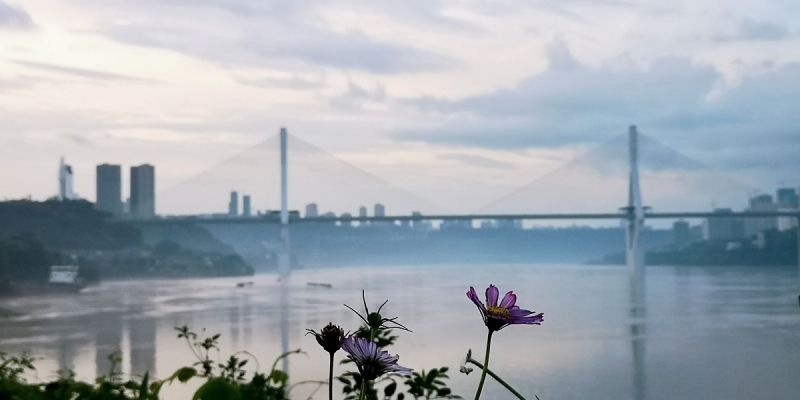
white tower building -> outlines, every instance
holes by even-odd
[[[76,197],[74,192],[73,185],[73,179],[74,179],[72,167],[70,165],[66,164],[63,156],[60,161],[58,176],[59,188],[58,195],[58,199],[63,201],[68,200],[74,199]]]

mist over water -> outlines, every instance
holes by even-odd
[[[357,215],[359,206],[367,206],[372,213],[372,206],[377,203],[385,203],[392,214],[408,214],[416,209],[428,212],[443,212],[444,208],[421,195],[413,193],[343,160],[295,135],[289,135],[288,142],[288,192],[291,209],[301,210],[307,203],[320,203],[321,212],[334,211],[337,215],[346,212]],[[252,195],[254,211],[276,210],[280,208],[280,142],[278,136],[273,136],[232,157],[196,174],[182,182],[159,193],[159,208],[166,214],[203,214],[211,212],[225,213],[229,191]]]
[[[530,170],[530,182],[501,182],[518,188],[507,192],[490,189],[489,202],[478,202],[470,196],[455,198],[452,192],[424,191],[411,184],[407,187],[396,185],[303,139],[303,133],[290,132],[288,144],[289,208],[301,211],[306,204],[318,203],[321,212],[350,213],[357,216],[359,206],[366,206],[371,213],[373,204],[380,203],[386,206],[388,215],[406,215],[416,210],[427,214],[448,213],[474,213],[497,214],[520,213],[614,213],[627,202],[628,178],[628,135],[620,135],[593,148],[554,170]],[[169,215],[224,213],[230,191],[251,195],[254,210],[276,210],[280,208],[279,136],[272,136],[233,156],[201,171],[179,183],[163,190],[157,195],[159,212]],[[646,135],[640,135],[640,155],[641,185],[648,205],[657,211],[705,211],[713,206],[740,208],[755,189],[739,177],[717,171],[685,155],[680,151]],[[483,185],[477,180],[473,182],[448,182],[477,189]],[[426,171],[417,167],[420,180],[435,175],[435,171]]]
[[[222,335],[222,357],[239,350],[250,350],[258,359],[263,371],[283,349],[303,348],[308,354],[292,357],[289,363],[291,380],[326,379],[326,356],[310,336],[304,336],[306,328],[318,329],[330,321],[355,330],[359,320],[341,304],[359,305],[362,287],[371,307],[388,298],[387,315],[397,317],[415,332],[402,332],[392,351],[401,355],[401,364],[420,369],[449,365],[455,392],[469,397],[478,382],[477,371],[468,376],[456,372],[468,349],[482,353],[486,331],[473,304],[464,296],[470,284],[480,291],[490,282],[518,294],[518,304],[545,313],[545,323],[535,327],[511,326],[494,335],[492,368],[526,394],[536,394],[543,399],[709,399],[793,399],[800,389],[796,371],[800,368],[800,353],[786,350],[800,348],[797,269],[770,267],[649,267],[644,300],[632,298],[624,266],[587,266],[572,264],[507,264],[386,266],[347,267],[297,270],[281,284],[273,274],[255,275],[252,286],[237,288],[236,283],[247,278],[129,281],[108,281],[77,296],[18,297],[3,304],[21,315],[2,321],[0,337],[7,352],[30,350],[41,359],[38,372],[40,378],[52,378],[58,369],[75,368],[79,378],[89,380],[109,366],[104,356],[117,348],[123,351],[123,371],[140,376],[146,369],[163,378],[193,360],[189,349],[175,337],[174,326],[185,324]],[[167,398],[189,398],[191,386],[175,384],[167,391]],[[509,398],[498,385],[488,382],[484,396],[495,399]],[[309,286],[308,282],[331,283],[333,288]],[[292,394],[299,396],[312,389],[302,387]]]
[[[593,213],[614,212],[627,203],[629,179],[628,138],[624,134],[601,144],[554,170],[538,174],[532,181],[517,189],[480,208],[479,213]],[[755,189],[738,177],[720,172],[685,155],[680,151],[644,134],[639,134],[639,154],[640,184],[646,205],[657,212],[670,212],[701,211],[716,207],[727,207],[740,208]]]

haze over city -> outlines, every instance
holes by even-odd
[[[159,194],[276,134],[279,127],[353,165],[454,212],[472,212],[621,134],[634,122],[644,134],[744,184],[729,194],[738,198],[730,204],[719,193],[713,201],[731,206],[745,203],[750,191],[798,185],[794,165],[798,116],[792,110],[800,91],[800,50],[796,15],[800,6],[791,1],[705,1],[677,4],[658,2],[462,2],[304,2],[300,3],[231,1],[145,2],[34,1],[0,3],[3,58],[0,62],[0,108],[4,123],[0,135],[0,197],[44,199],[55,194],[53,173],[63,155],[75,170],[77,194],[94,199],[94,166],[104,162],[132,165],[148,162],[157,166]],[[192,199],[205,209],[224,211],[227,191],[236,187],[220,187],[216,198]],[[251,174],[273,175],[277,160],[268,160]],[[278,208],[276,196],[267,204],[263,195],[254,198],[260,208]],[[708,198],[693,208],[713,206]],[[174,205],[159,211],[178,212]],[[451,196],[464,199],[454,206]]]

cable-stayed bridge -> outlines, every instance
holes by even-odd
[[[511,220],[526,221],[549,220],[617,220],[626,223],[626,260],[634,276],[638,276],[643,262],[641,235],[645,220],[697,218],[709,219],[726,218],[748,219],[769,218],[794,218],[800,226],[800,211],[751,211],[729,212],[685,211],[652,211],[642,200],[640,161],[641,143],[645,142],[648,162],[655,162],[654,175],[671,180],[666,187],[685,180],[684,175],[663,173],[669,164],[681,163],[684,171],[706,173],[702,165],[638,133],[632,125],[624,139],[615,138],[570,165],[545,176],[483,207],[480,212],[466,213],[431,212],[388,215],[353,215],[348,213],[300,217],[298,212],[289,212],[290,188],[300,186],[317,190],[315,197],[335,203],[334,194],[346,193],[345,199],[379,203],[386,198],[436,210],[438,206],[415,194],[397,187],[366,171],[359,169],[304,141],[289,135],[286,129],[281,129],[278,145],[267,141],[200,174],[169,191],[191,198],[204,198],[213,190],[209,184],[214,182],[231,187],[249,187],[251,191],[280,188],[280,211],[252,217],[233,215],[187,215],[141,220],[136,223],[151,224],[177,223],[228,224],[280,224],[282,255],[289,257],[289,225],[314,223],[365,224],[379,222],[463,221],[469,223],[484,220]],[[603,188],[569,203],[559,196],[572,188],[561,183],[582,174],[593,174],[598,169],[605,175],[598,186]],[[608,212],[529,212],[537,206],[530,199],[557,203],[566,209],[588,204],[615,210]],[[716,186],[732,179],[724,176],[715,175],[688,187],[696,192],[713,192]],[[609,202],[596,201],[601,193],[626,193],[627,200],[621,208]],[[279,173],[253,175],[253,167],[271,159]],[[295,164],[310,165],[304,176],[291,176]],[[625,179],[607,179],[622,170],[620,162],[627,158]],[[543,191],[536,189],[536,183],[545,182],[556,189]],[[671,194],[668,189],[660,195],[668,198]],[[622,150],[625,143],[627,154]]]

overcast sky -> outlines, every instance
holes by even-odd
[[[528,1],[344,0],[340,1],[186,0],[0,0],[0,198],[45,198],[55,193],[58,159],[63,155],[76,171],[76,191],[86,199],[94,200],[94,166],[102,161],[129,165],[147,162],[157,165],[158,192],[163,192],[288,127],[291,133],[359,168],[442,206],[445,211],[472,211],[526,185],[594,147],[624,133],[634,123],[647,135],[749,187],[771,192],[778,185],[800,185],[800,2],[793,0],[704,0],[664,1],[588,0]],[[214,212],[226,209],[228,189],[216,188],[203,199],[190,199]],[[263,195],[256,206],[274,209],[278,196]]]

